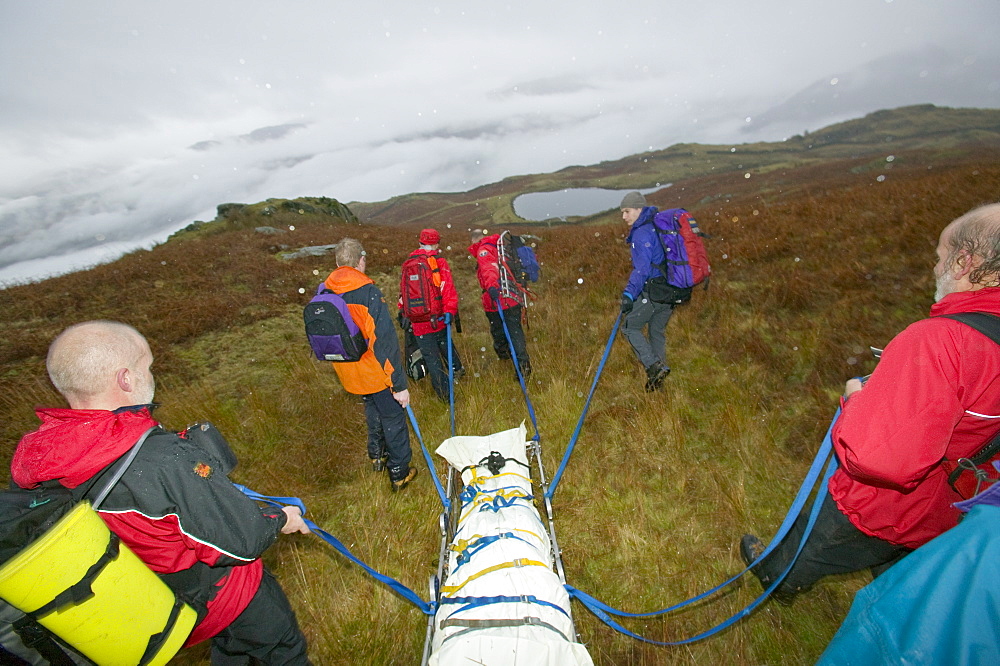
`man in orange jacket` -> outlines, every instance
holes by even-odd
[[[332,364],[345,390],[361,396],[364,402],[368,433],[368,452],[374,472],[387,469],[393,491],[402,490],[417,474],[417,468],[409,466],[412,456],[406,419],[405,409],[409,404],[409,394],[397,337],[390,313],[381,291],[366,274],[366,255],[361,243],[357,239],[345,238],[338,243],[335,255],[338,267],[325,280],[326,287],[344,298],[352,317],[368,343],[368,349],[357,362],[336,362]]]

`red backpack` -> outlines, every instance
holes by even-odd
[[[436,255],[416,254],[406,259],[402,266],[400,289],[403,315],[412,322],[428,322],[443,315],[443,301],[440,287],[441,278]]]

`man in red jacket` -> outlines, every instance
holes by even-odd
[[[943,315],[976,311],[1000,316],[1000,203],[976,208],[949,224],[940,235],[934,272],[937,289],[929,317],[910,325],[888,344],[868,381],[847,381],[842,412],[831,435],[840,466],[830,480],[815,526],[789,573],[775,591],[776,599],[787,602],[824,576],[871,568],[875,576],[906,554],[957,524],[959,512],[952,504],[962,499],[950,486],[941,461],[967,457],[983,447],[1000,428],[1000,347],[981,332]],[[801,515],[780,545],[753,570],[764,586],[768,587],[793,559],[807,521],[807,511]],[[749,564],[765,547],[754,535],[745,535],[741,541],[741,556]]]
[[[264,568],[260,556],[280,533],[309,532],[297,507],[261,508],[232,485],[227,476],[237,461],[222,437],[207,436],[198,427],[179,433],[164,431],[152,417],[155,383],[150,368],[153,358],[145,338],[129,325],[109,321],[92,321],[68,327],[50,345],[46,363],[51,381],[71,407],[36,410],[42,426],[21,438],[11,464],[12,479],[19,487],[30,488],[51,479],[70,489],[83,485],[129,451],[143,433],[154,427],[133,461],[101,506],[98,514],[132,551],[198,612],[198,621],[185,646],[212,638],[212,664],[248,663],[248,657],[266,664],[308,664],[305,640],[282,588]]]
[[[475,229],[470,232],[471,246],[467,249],[477,261],[477,277],[483,291],[482,305],[489,324],[495,352],[500,360],[512,359],[510,349],[512,344],[522,376],[526,378],[532,373],[522,323],[524,308],[527,304],[526,298],[511,270],[503,262],[499,248],[500,234],[483,235],[483,231]],[[509,345],[504,330],[505,323],[511,340]],[[503,320],[498,310],[498,302],[503,311]]]
[[[412,252],[404,263],[401,278],[399,307],[401,316],[400,324],[410,328],[426,365],[434,391],[441,400],[448,402],[450,393],[448,366],[448,341],[447,328],[458,317],[458,297],[447,260],[438,253],[440,236],[436,229],[423,229],[419,235],[420,247]],[[453,342],[451,348],[453,372],[456,380],[465,371]]]

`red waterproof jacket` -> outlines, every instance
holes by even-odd
[[[229,625],[247,606],[260,585],[263,569],[260,555],[275,540],[286,519],[284,512],[269,507],[262,509],[232,485],[227,476],[236,462],[230,450],[209,446],[195,438],[157,429],[147,438],[135,459],[101,506],[98,514],[134,553],[199,612],[199,620],[185,646],[210,638]],[[39,429],[24,436],[15,451],[11,467],[13,482],[26,489],[53,478],[68,488],[78,487],[129,450],[146,430],[157,425],[146,407],[114,411],[100,410],[42,409],[35,410],[42,423]]]
[[[500,237],[499,233],[485,237],[470,246],[467,250],[477,259],[477,277],[483,291],[482,298],[482,304],[484,311],[493,312],[497,310],[496,304],[487,291],[493,286],[501,291],[500,272],[505,269],[500,265],[498,244]],[[505,309],[524,304],[522,302],[505,294],[500,294],[501,306]],[[514,277],[507,270],[508,280],[514,283]]]
[[[441,283],[437,285],[441,292],[443,313],[450,314],[454,318],[458,312],[458,296],[453,281],[450,267],[446,259],[433,250],[420,248],[410,253],[410,257],[419,256],[433,257],[438,268],[438,274]],[[432,321],[425,322],[412,322],[413,334],[419,336],[443,330],[445,325],[443,320]],[[400,298],[399,307],[402,310],[402,302]]]
[[[841,511],[864,533],[914,549],[957,524],[959,512],[951,504],[962,499],[951,488],[940,460],[953,460],[977,452],[1000,428],[1000,347],[984,335],[963,323],[935,316],[976,311],[1000,315],[1000,288],[989,288],[951,294],[931,307],[932,318],[916,322],[897,335],[886,347],[867,385],[848,399],[831,435],[841,466],[829,481],[829,490]]]

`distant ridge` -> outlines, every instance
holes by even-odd
[[[515,176],[465,192],[453,193],[413,193],[378,202],[353,202],[348,205],[363,224],[388,225],[418,224],[429,226],[492,224],[526,224],[513,211],[512,200],[521,194],[581,187],[624,188],[648,188],[736,170],[769,170],[793,163],[800,167],[833,160],[853,160],[919,150],[929,158],[951,154],[957,149],[1000,150],[1000,109],[955,109],[927,104],[873,112],[861,118],[835,124],[814,132],[794,136],[784,141],[721,145],[681,144],[594,165],[568,167],[552,173]]]

